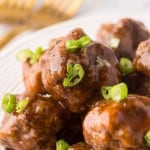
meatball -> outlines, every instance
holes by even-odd
[[[45,88],[55,99],[59,100],[72,112],[79,113],[84,110],[85,110],[84,105],[96,90],[97,91],[104,85],[112,85],[118,83],[120,79],[120,72],[118,68],[118,62],[115,56],[114,52],[107,47],[97,42],[90,41],[92,42],[85,47],[81,49],[79,49],[75,52],[69,52],[66,48],[66,42],[72,39],[77,40],[86,35],[85,34],[82,29],[75,29],[69,33],[66,37],[57,40],[56,45],[46,51],[44,55],[41,57],[42,75],[42,80]],[[74,65],[78,64],[83,68],[84,72],[84,76],[80,83],[72,87],[64,87],[63,82],[66,76],[67,72],[67,65]],[[52,41],[52,46],[54,43]]]
[[[92,150],[92,148],[90,146],[83,142],[81,142],[76,144],[75,144],[68,148],[70,149],[67,150]]]
[[[64,118],[67,118],[66,110],[56,101],[49,97],[35,96],[31,95],[25,96],[17,95],[16,97],[16,101],[20,101],[23,99],[28,99],[29,101],[28,105],[27,106],[23,112],[19,113],[15,110],[11,113],[5,113],[0,128],[0,143],[4,146],[11,149],[11,148],[17,150],[55,150],[56,138],[56,134],[60,131],[64,124],[65,120]]]
[[[134,65],[136,69],[140,72],[144,74],[150,78],[150,39],[146,41],[140,43],[136,52],[136,55],[134,59]]]
[[[27,61],[23,63],[23,80],[25,85],[26,91],[26,93],[38,94],[39,93],[44,93],[46,92],[43,85],[41,77],[41,67],[39,63],[38,62],[34,64],[33,65],[28,62],[30,61]]]
[[[144,140],[145,133],[150,130],[150,99],[146,97],[135,95],[129,95],[128,97],[121,102],[106,101],[102,101],[94,108],[87,114],[83,122],[83,132],[85,140],[86,143],[90,145],[96,150],[115,150],[113,149],[122,150],[148,150],[148,149]]]
[[[63,40],[64,40],[64,37],[61,37],[57,38],[52,38],[49,42],[49,49],[53,49],[55,46],[56,45]]]
[[[115,24],[103,24],[98,31],[97,36],[97,40],[101,42],[103,42],[109,45],[110,45],[112,39],[119,39],[118,47],[116,44],[115,50],[116,54],[119,60],[122,57],[126,57],[132,60],[133,60],[134,56],[135,56],[135,52],[139,43],[148,39],[149,37],[150,39],[150,34],[148,30],[147,30],[142,22],[137,21],[130,19],[127,18],[119,20],[119,22]]]

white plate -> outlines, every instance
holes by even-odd
[[[22,82],[21,67],[21,63],[16,61],[16,55],[18,51],[27,48],[35,49],[36,47],[41,46],[45,48],[48,46],[48,43],[51,38],[58,37],[64,35],[74,28],[79,27],[83,28],[86,33],[91,37],[95,39],[96,32],[101,23],[106,22],[112,22],[116,21],[121,18],[115,17],[104,16],[102,17],[94,17],[77,20],[73,20],[65,22],[49,27],[43,29],[38,31],[27,37],[23,40],[19,40],[19,39],[14,43],[12,43],[3,50],[0,54],[0,99],[5,92],[16,93],[21,93],[24,91],[24,87]],[[150,20],[147,18],[140,17],[136,17],[136,19],[138,19],[144,22],[145,24],[150,26]],[[2,119],[2,116],[0,112],[0,119]]]

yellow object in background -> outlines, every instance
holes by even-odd
[[[21,32],[29,28],[36,29],[42,28],[43,27],[49,25],[66,20],[74,16],[78,10],[83,0],[0,0],[0,23],[2,23],[13,24],[11,29],[2,36],[1,34],[0,39],[0,48],[2,47],[16,35]]]

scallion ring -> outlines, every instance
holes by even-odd
[[[119,47],[120,41],[119,39],[114,37],[114,38],[111,39],[109,45],[112,49],[117,49]]]
[[[145,135],[144,139],[145,139],[147,147],[150,147],[150,129]]]
[[[67,72],[66,76],[63,81],[63,85],[66,89],[67,88],[75,86],[80,83],[83,78],[85,73],[83,68],[82,65],[78,64],[72,65],[74,64],[67,64]]]
[[[33,53],[30,49],[25,49],[23,50],[18,52],[16,57],[17,59],[18,60],[22,62],[25,62],[27,59],[32,57]]]
[[[101,93],[105,100],[109,100],[116,101],[118,102],[123,100],[124,99],[128,96],[128,88],[126,84],[124,83],[121,83],[117,84],[113,86],[103,86],[101,89]]]
[[[86,46],[91,43],[91,39],[87,36],[84,36],[79,39],[77,40],[70,40],[66,42],[66,49],[70,52],[76,52],[76,50],[80,48],[84,48]]]
[[[36,64],[34,63],[38,62],[39,59],[43,52],[43,48],[39,47],[38,47],[34,53],[33,51],[29,49],[25,49],[19,52],[18,53],[16,57],[17,57],[17,60],[24,62],[28,59],[29,59],[30,64]]]
[[[110,100],[111,99],[110,94],[111,87],[107,86],[103,86],[101,89],[102,96],[103,96],[105,100]]]
[[[66,49],[70,52],[75,52],[77,48],[78,49],[80,46],[80,44],[75,40],[70,40],[66,42]]]
[[[62,139],[56,142],[56,150],[68,150],[69,146],[69,144],[65,141]]]
[[[8,94],[8,93],[4,95],[2,101],[2,109],[6,112],[10,113],[14,110],[16,101],[16,97],[12,94]]]
[[[17,113],[21,113],[23,110],[24,112],[24,110],[27,106],[29,102],[29,100],[27,99],[23,99],[19,100],[19,101],[16,105],[16,111]]]
[[[80,42],[81,48],[83,48],[91,43],[91,38],[90,40],[89,36],[85,36],[81,37],[78,41],[79,44]]]
[[[134,69],[132,61],[130,59],[123,57],[120,59],[119,65],[120,63],[120,68],[123,74],[124,72],[125,76],[127,74],[134,72]]]
[[[124,99],[128,96],[128,88],[126,84],[125,83],[122,83],[115,85],[111,88],[110,92],[110,96],[113,101],[120,101]]]

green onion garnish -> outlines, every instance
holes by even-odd
[[[70,52],[76,52],[77,49],[82,48],[83,48],[91,43],[91,39],[87,36],[84,36],[79,39],[77,40],[70,40],[66,42],[66,49]]]
[[[38,47],[34,53],[33,51],[29,49],[25,49],[19,52],[18,53],[16,57],[17,57],[17,60],[24,62],[28,59],[29,59],[30,64],[35,64],[37,61],[38,63],[38,61],[40,57],[43,52],[43,48],[39,47],[39,49]]]
[[[10,94],[9,95],[8,93],[4,95],[2,101],[2,109],[6,112],[10,113],[14,110],[16,101],[16,97],[14,95]]]
[[[117,49],[119,47],[120,41],[118,38],[112,38],[110,41],[109,46],[113,49]]]
[[[83,48],[90,44],[91,43],[91,39],[87,36],[85,36],[81,37],[78,41],[80,43],[80,47]]]
[[[105,100],[109,100],[116,101],[118,102],[123,100],[124,99],[128,96],[128,88],[126,84],[124,83],[121,83],[117,84],[113,86],[103,86],[101,89],[101,93]]]
[[[124,75],[134,72],[134,69],[132,61],[130,59],[123,57],[119,60],[121,61],[119,62],[122,73],[126,74]]]
[[[147,147],[150,147],[150,129],[145,135],[144,139],[145,139]]]
[[[65,141],[62,139],[56,142],[56,150],[68,150],[69,146],[69,144]]]
[[[74,40],[70,40],[66,42],[66,47],[69,52],[75,52],[79,47],[80,49],[80,43],[78,41]]]
[[[39,47],[38,47],[32,56],[30,60],[30,63],[33,64],[37,62],[38,62],[38,61],[40,57],[43,53],[43,48]]]
[[[33,54],[33,52],[29,49],[25,49],[23,50],[18,52],[16,57],[17,59],[18,60],[24,62],[29,58],[31,58]]]
[[[109,86],[104,86],[101,88],[101,92],[105,100],[107,100],[111,99],[110,95],[110,91],[111,87]]]
[[[17,113],[21,113],[23,110],[24,112],[24,110],[27,106],[29,102],[29,100],[27,99],[23,99],[19,100],[19,101],[16,105],[16,111]]]
[[[83,67],[79,64],[74,64],[76,65],[71,64],[67,64],[67,74],[63,81],[63,86],[67,88],[67,87],[71,87],[75,86],[80,83],[83,78],[85,73]]]

